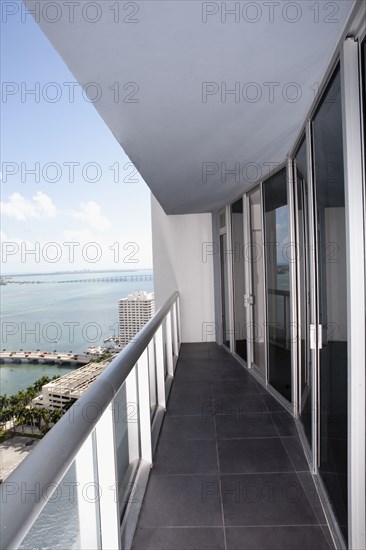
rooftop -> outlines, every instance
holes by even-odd
[[[38,397],[33,400],[34,404],[38,404],[42,402],[45,394],[52,394],[67,395],[68,398],[79,398],[91,385],[109,364],[110,359],[96,363],[90,363],[78,369],[44,385],[42,388],[42,396]]]
[[[126,297],[121,299],[120,302],[129,301],[147,301],[154,300],[154,292],[139,291],[135,291],[131,293]]]

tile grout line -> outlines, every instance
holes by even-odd
[[[283,441],[279,430],[276,424],[273,422],[277,431],[282,445],[286,453],[289,458],[292,465],[294,469],[294,471],[307,500],[309,503],[312,511],[319,525],[319,519],[308,497],[307,493],[303,484],[302,483],[297,470],[288,450]]]
[[[318,514],[317,513],[312,504],[310,499],[308,497],[306,489],[299,476],[298,473],[303,473],[305,472],[301,470],[297,470],[291,456],[286,447],[283,441],[280,433],[276,424],[273,422],[278,433],[281,441],[281,443],[291,462],[294,468],[295,473],[303,492],[304,492],[305,496],[309,503],[312,511],[322,531],[326,541],[329,546],[329,543],[328,538],[324,530],[323,524],[320,523]],[[309,472],[306,469],[305,473]],[[327,525],[328,530],[329,530],[329,526]],[[301,448],[303,452],[302,445],[301,447]]]
[[[253,476],[270,475],[293,474],[297,473],[295,470],[271,471],[247,472],[232,472],[206,473],[177,473],[156,473],[156,469],[153,476],[158,477],[197,477],[201,476],[206,477],[219,476],[217,477],[236,476]],[[306,471],[299,471],[298,473],[309,473]]]
[[[257,440],[280,439],[296,439],[296,436],[285,436],[284,438],[276,436],[270,435],[272,436],[257,436],[235,437],[226,437],[216,438],[220,441],[240,441]],[[194,437],[190,438],[190,437],[185,438],[167,437],[162,437],[162,441],[211,441],[215,439],[215,437],[206,438],[198,437]],[[306,470],[300,470],[303,471],[308,471]]]
[[[329,539],[332,543],[334,547],[330,547],[330,550],[336,550],[333,542],[333,538],[330,529],[329,525],[326,523],[325,524],[320,522],[318,513],[317,512],[314,508],[310,499],[311,498],[308,498],[310,505],[319,524],[321,528],[325,538],[329,546]],[[323,516],[326,522],[326,516],[323,510],[322,504],[315,485],[312,475],[310,471],[309,472],[305,471],[307,472],[298,472],[301,473],[309,473],[310,476],[313,484],[314,484],[314,491],[317,496],[318,497],[320,506],[322,510]],[[298,475],[300,483],[302,487],[306,494],[306,490],[304,485],[299,476]],[[324,530],[327,529],[328,533]]]
[[[263,395],[266,395],[259,392],[259,394],[264,405],[267,410],[267,411],[270,415],[271,411],[270,412],[269,408],[263,397]],[[267,393],[268,395],[268,390]]]
[[[273,527],[284,527],[288,528],[295,527],[323,527],[326,523],[317,525],[313,523],[293,523],[289,524],[283,523],[270,523],[266,525],[263,525],[255,523],[251,523],[246,525],[228,525],[226,529],[253,529],[253,527],[260,529],[273,529]],[[139,529],[156,529],[154,528],[163,529],[222,529],[222,527],[217,527],[217,525],[152,525],[145,525]]]
[[[221,509],[223,529],[224,545],[225,550],[227,550],[226,530],[224,512],[223,500],[221,484],[220,470],[220,466],[218,446],[217,432],[215,414],[213,418],[214,420],[215,440],[216,454],[218,473],[219,489],[220,493]],[[212,395],[212,407],[214,407],[213,388],[211,389]]]

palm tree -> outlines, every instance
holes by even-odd
[[[20,390],[17,395],[18,399],[18,403],[22,405],[28,404],[27,403],[28,401],[26,392],[24,390]]]
[[[38,392],[37,392],[33,386],[29,386],[26,390],[27,398],[28,398],[28,402],[35,398]]]
[[[37,425],[40,431],[41,429],[42,420],[43,414],[43,410],[44,409],[35,407],[33,410],[34,416],[36,419]]]
[[[19,404],[19,398],[17,394],[16,395],[12,395],[9,400],[10,406],[13,408],[17,407]]]
[[[31,428],[31,432],[33,436],[34,434],[34,415],[35,417],[34,411],[34,407],[27,407],[25,410],[25,416],[27,424],[29,424],[30,422]]]
[[[35,381],[33,385],[33,388],[38,392],[43,388],[41,387],[49,382],[50,382],[50,378],[47,376],[43,376],[43,377]]]
[[[11,420],[13,416],[13,414],[11,408],[3,408],[0,413],[0,425],[5,426],[7,422]]]
[[[22,434],[24,434],[24,425],[26,421],[26,411],[25,407],[20,406],[17,410],[16,413],[16,425],[20,425],[22,429]]]
[[[47,409],[43,408],[39,410],[41,410],[41,420],[40,429],[43,435],[44,435],[48,432],[50,428],[50,424],[52,420],[51,415],[51,411]]]
[[[51,413],[51,420],[53,424],[56,424],[60,419],[63,415],[63,410],[60,408],[56,408],[58,409],[54,409]]]
[[[0,409],[6,408],[9,404],[9,396],[8,398],[7,394],[2,394],[4,395],[0,395]]]

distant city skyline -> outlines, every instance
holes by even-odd
[[[58,54],[45,37],[30,15],[24,21],[14,15],[2,23],[2,134],[8,138],[2,141],[1,164],[2,274],[91,269],[140,269],[152,267],[149,189]],[[63,93],[54,101],[54,92],[61,89]]]

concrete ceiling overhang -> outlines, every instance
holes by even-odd
[[[293,146],[313,100],[317,87],[325,72],[353,5],[353,0],[274,2],[215,2],[160,0],[129,2],[79,0],[71,11],[70,2],[56,1],[60,9],[35,15],[40,26],[80,84],[97,83],[101,94],[94,106],[137,168],[167,214],[209,212],[235,198],[267,174],[274,165],[282,163]],[[37,1],[26,0],[27,8],[37,13]],[[96,88],[91,85],[88,92],[95,98]]]

